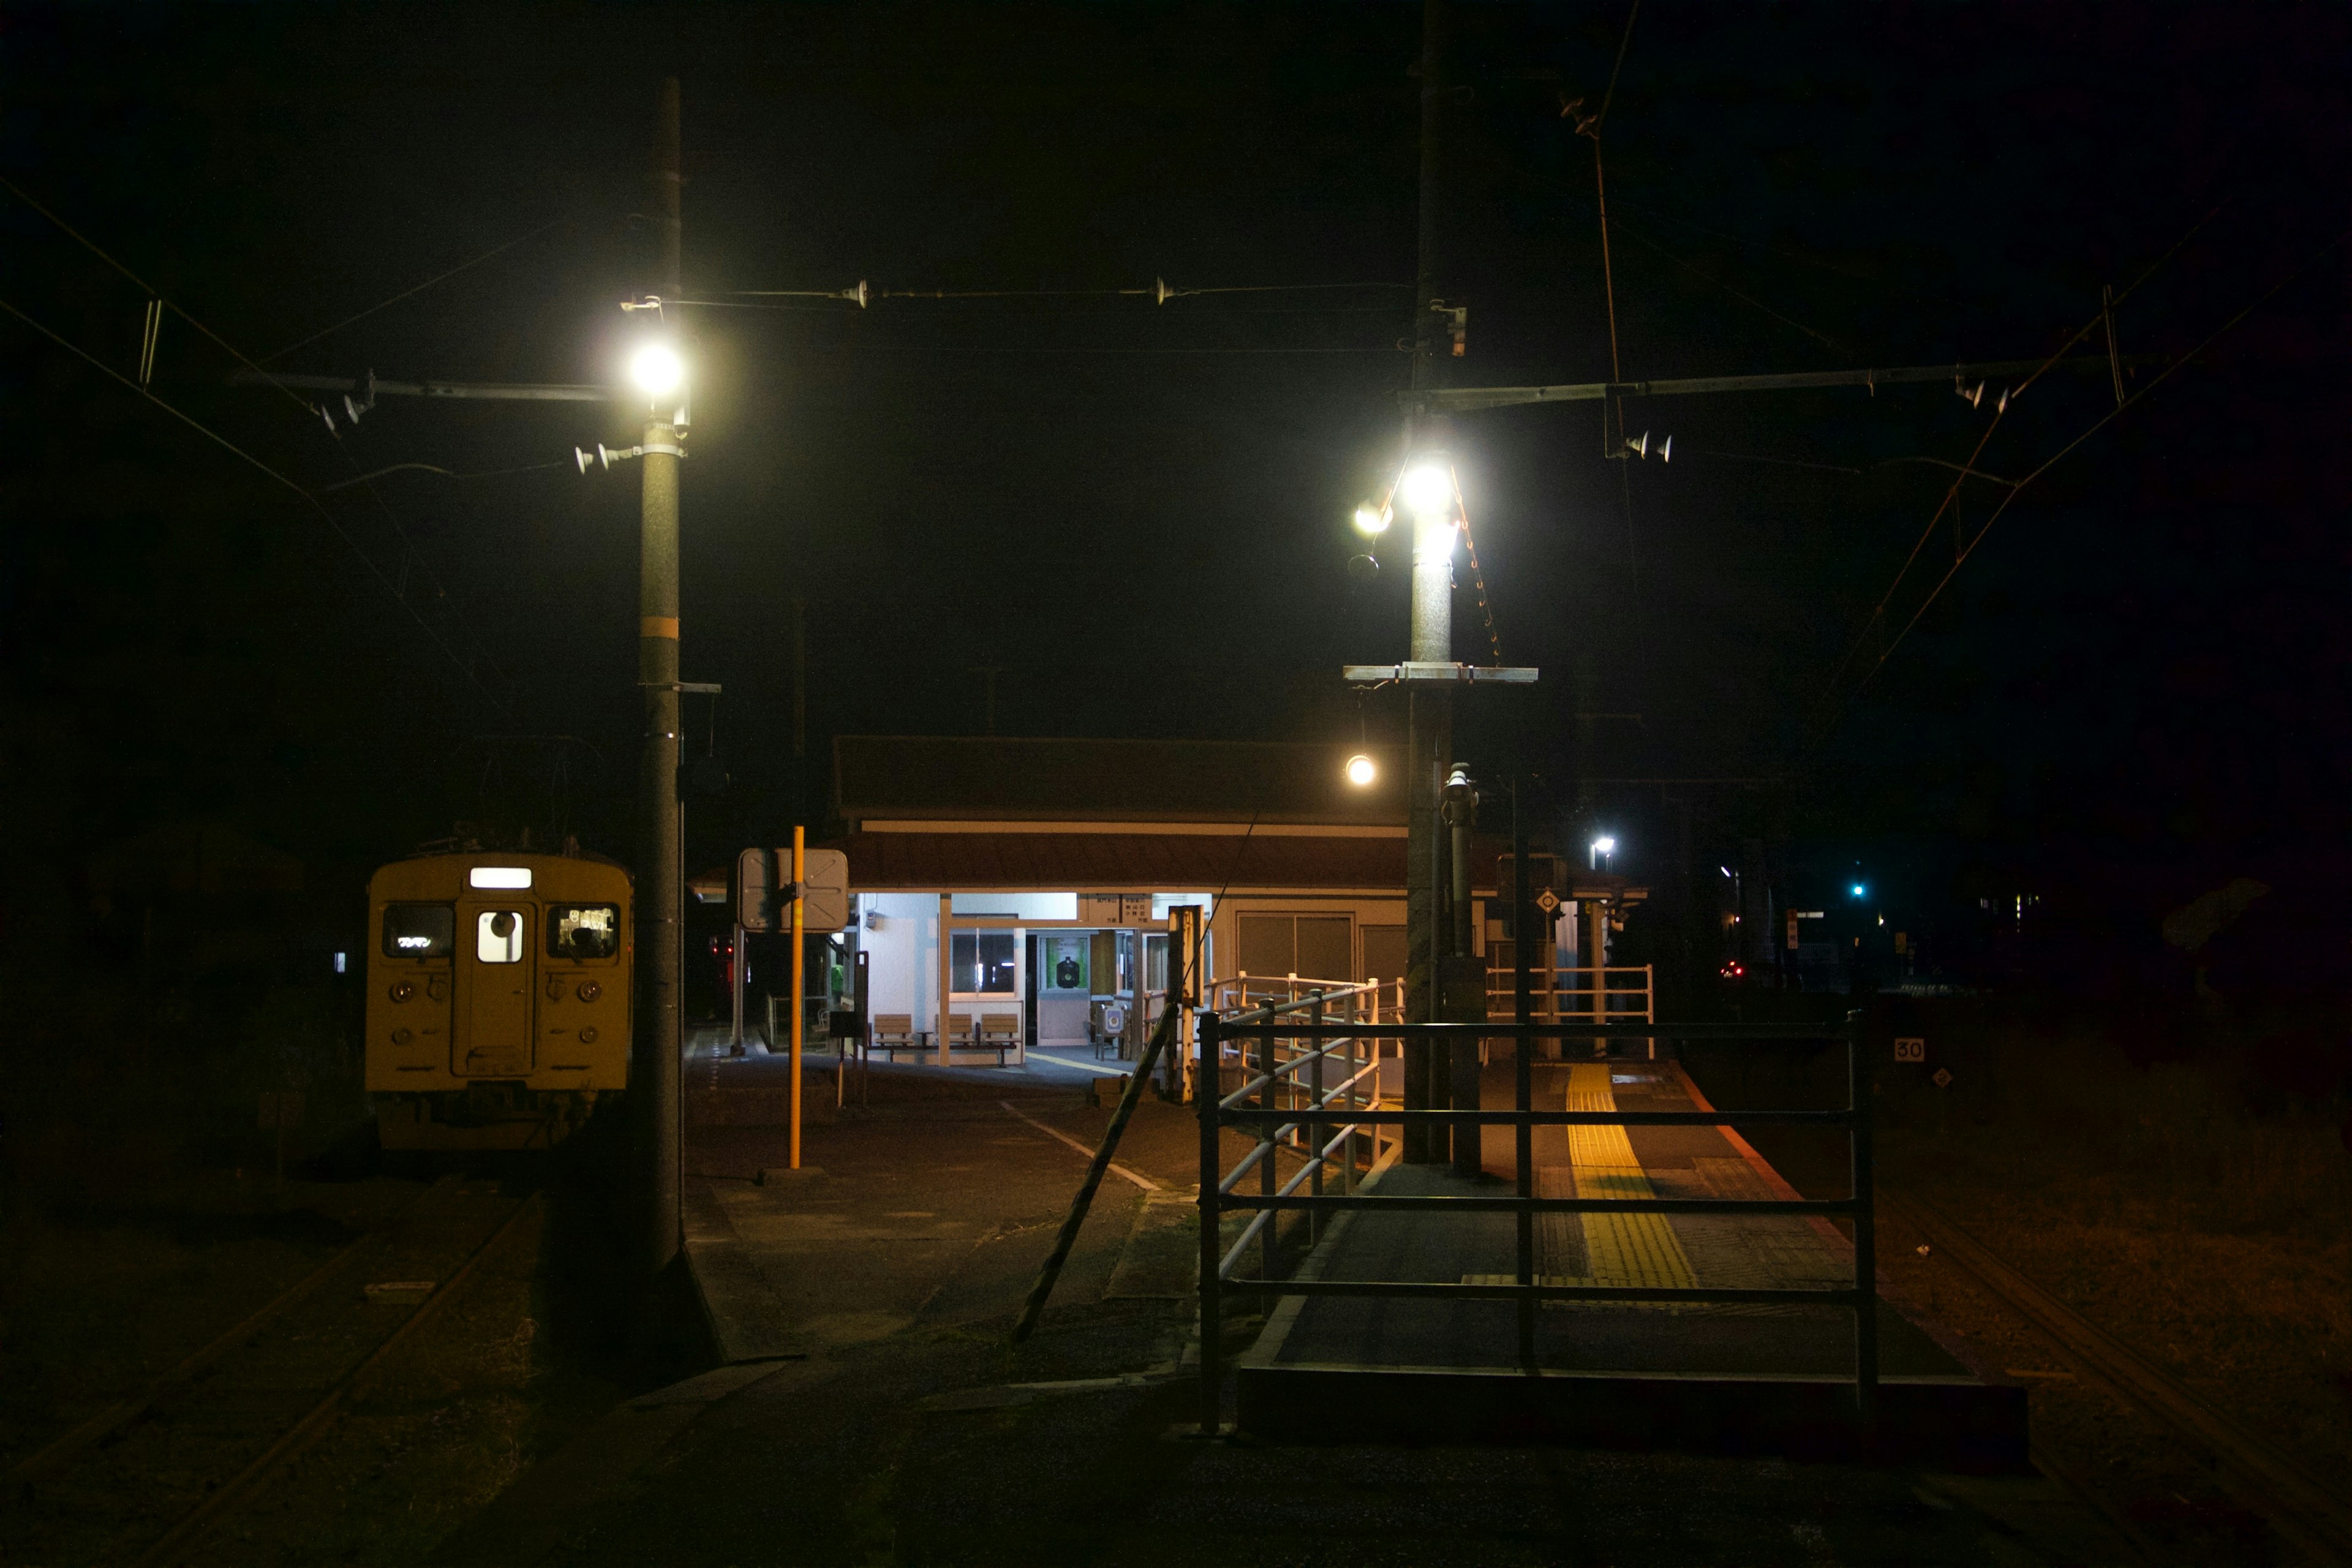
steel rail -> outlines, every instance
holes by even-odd
[[[1550,1040],[1643,1039],[1780,1043],[1790,1041],[1842,1042],[1843,1037],[1836,1028],[1815,1025],[1710,1023],[1661,1024],[1643,1022],[1517,1024],[1507,1021],[1475,1023],[1411,1023],[1349,1021],[1229,1024],[1220,1019],[1220,1039],[1357,1037],[1381,1040],[1470,1037],[1491,1040]]]
[[[1283,1124],[1261,1134],[1253,1150],[1221,1181],[1219,1191],[1227,1191],[1255,1163],[1261,1152],[1276,1145],[1285,1134],[1300,1130],[1303,1124],[1324,1125],[1344,1121],[1351,1131],[1371,1119],[1359,1113],[1369,1108],[1351,1106],[1337,1110],[1328,1110],[1333,1101],[1349,1093],[1355,1084],[1377,1072],[1376,1064],[1329,1089],[1314,1108],[1278,1108],[1248,1110],[1245,1119],[1255,1121],[1282,1121]]]
[[[339,1380],[326,1394],[263,1453],[184,1517],[134,1561],[134,1568],[181,1561],[215,1523],[258,1495],[277,1468],[319,1441],[333,1425],[351,1395],[391,1354],[441,1312],[470,1282],[477,1269],[541,1205],[541,1194],[533,1192],[388,1336]]]
[[[2326,1560],[2352,1561],[2352,1512],[2340,1489],[2328,1484],[2033,1283],[1922,1198],[1888,1192],[1879,1201],[2053,1340],[2082,1367],[2181,1437],[2216,1456],[2231,1489],[2299,1547]]]
[[[1858,1199],[1521,1198],[1514,1195],[1485,1196],[1327,1194],[1301,1198],[1265,1194],[1229,1195],[1220,1192],[1220,1207],[1309,1210],[1319,1208],[1436,1214],[1516,1213],[1784,1215],[1853,1215],[1863,1212],[1864,1205]]]
[[[1309,1279],[1276,1279],[1246,1277],[1223,1279],[1226,1289],[1281,1294],[1370,1298],[1519,1300],[1524,1299],[1607,1301],[1632,1300],[1731,1304],[1782,1305],[1815,1303],[1847,1309],[1854,1308],[1871,1293],[1850,1287],[1818,1289],[1723,1288],[1719,1289],[1633,1286],[1521,1285],[1507,1281],[1472,1283]]]
[[[139,1418],[171,1389],[187,1381],[226,1354],[272,1320],[294,1306],[383,1237],[380,1232],[361,1237],[270,1301],[153,1380],[140,1394],[113,1403],[88,1420],[11,1468],[8,1479],[21,1483]]]
[[[1220,1106],[1220,1119],[1225,1122],[1282,1121],[1307,1122],[1328,1122],[1344,1119],[1360,1122],[1551,1126],[1596,1125],[1706,1126],[1762,1125],[1850,1125],[1854,1118],[1851,1110],[1658,1111],[1474,1110],[1381,1109],[1371,1107],[1328,1110],[1304,1107],[1260,1109]]]
[[[1276,1200],[1290,1198],[1320,1165],[1330,1163],[1332,1151],[1347,1140],[1348,1132],[1344,1131],[1326,1144],[1318,1157],[1307,1159],[1298,1172],[1273,1195]],[[1227,1253],[1219,1267],[1219,1278],[1224,1278],[1239,1259],[1244,1249],[1276,1216],[1278,1210],[1271,1206],[1263,1206],[1263,1211],[1246,1226],[1241,1237]],[[1307,1201],[1313,1203],[1319,1201],[1319,1195]],[[1274,1145],[1267,1143],[1260,1146],[1269,1148]]]

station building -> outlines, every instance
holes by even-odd
[[[823,845],[846,854],[855,919],[842,956],[866,963],[869,1021],[904,1027],[898,1047],[950,1065],[1019,1059],[1033,1048],[1134,1054],[1154,1022],[1167,986],[1169,910],[1181,904],[1202,908],[1204,977],[1260,989],[1402,979],[1406,964],[1405,796],[1397,749],[1307,743],[1139,740],[841,736],[834,744],[833,802],[840,833]],[[1481,903],[1494,898],[1501,835],[1477,836],[1470,880]],[[1548,967],[1575,963],[1576,921],[1562,921]],[[1360,750],[1376,764],[1370,784],[1350,783],[1344,763]],[[1483,908],[1473,921],[1486,952],[1499,930]]]

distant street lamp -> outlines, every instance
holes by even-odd
[[[1377,768],[1370,754],[1360,752],[1349,757],[1345,765],[1345,775],[1350,784],[1360,788],[1370,786],[1377,778]]]
[[[1601,836],[1594,838],[1590,845],[1590,868],[1597,870],[1604,868],[1603,862],[1612,858],[1617,846],[1614,837]]]

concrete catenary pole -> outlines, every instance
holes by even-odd
[[[1436,959],[1447,942],[1439,905],[1440,792],[1452,763],[1451,695],[1441,687],[1408,688],[1406,786],[1408,791],[1406,1018],[1418,1023],[1438,1018]],[[1432,303],[1441,297],[1438,279],[1444,116],[1447,100],[1445,14],[1442,0],[1424,0],[1419,79],[1421,112],[1418,236],[1412,384],[1414,392],[1435,390],[1444,378],[1439,317]],[[1409,658],[1415,662],[1449,662],[1452,653],[1452,535],[1444,531],[1441,554],[1434,531],[1414,524]],[[1444,1109],[1447,1104],[1444,1056],[1419,1041],[1405,1046],[1404,1102],[1407,1109]],[[1443,1130],[1410,1124],[1403,1132],[1404,1158],[1416,1163],[1447,1159],[1451,1141]],[[1407,424],[1405,458],[1444,442],[1430,416],[1421,414]]]
[[[657,404],[644,430],[638,679],[645,725],[640,782],[641,833],[635,895],[638,961],[637,1010],[631,1097],[637,1104],[646,1215],[644,1241],[649,1270],[657,1273],[670,1267],[680,1247],[680,1158],[682,1099],[683,845],[677,776],[681,755],[679,596],[679,440],[670,411]],[[654,207],[661,243],[660,290],[666,301],[680,291],[680,150],[678,80],[666,77],[660,88],[656,141]]]

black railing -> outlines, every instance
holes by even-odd
[[[1199,1025],[1201,1424],[1204,1434],[1217,1430],[1222,1412],[1223,1300],[1227,1294],[1507,1300],[1518,1303],[1518,1353],[1524,1370],[1537,1372],[1536,1310],[1541,1300],[1843,1304],[1854,1311],[1854,1416],[1865,1453],[1875,1437],[1879,1384],[1870,1099],[1854,1014],[1843,1029],[1801,1025],[1520,1023],[1376,1024],[1325,1018],[1320,998],[1225,1017],[1203,1011]],[[1551,1198],[1535,1196],[1530,1138],[1535,1126],[1668,1126],[1813,1125],[1848,1131],[1852,1196],[1841,1199]],[[1733,1288],[1544,1284],[1535,1278],[1534,1215],[1610,1212],[1701,1215],[1844,1215],[1853,1222],[1853,1284],[1843,1288]],[[1848,1100],[1843,1109],[1720,1111],[1538,1110],[1532,1107],[1533,1044],[1552,1039],[1605,1045],[1614,1039],[1740,1044],[1839,1041],[1847,1052]],[[1517,1215],[1516,1270],[1510,1283],[1272,1279],[1276,1215],[1305,1212],[1316,1235],[1323,1214],[1343,1211]],[[1325,1094],[1319,1070],[1338,1044],[1373,1041],[1515,1041],[1517,1105],[1511,1110],[1404,1110],[1362,1105],[1354,1077]],[[1517,1130],[1514,1195],[1390,1195],[1352,1191],[1358,1131],[1376,1125],[1508,1126]],[[1297,1134],[1305,1166],[1277,1188],[1275,1151],[1281,1138]],[[1240,1043],[1243,1084],[1221,1096],[1217,1066],[1225,1043]],[[1229,1127],[1252,1132],[1252,1148],[1229,1172],[1223,1167],[1221,1132]],[[1290,1095],[1301,1063],[1312,1063],[1318,1079],[1302,1104],[1275,1105],[1276,1093]],[[1227,1211],[1255,1211],[1256,1217],[1230,1247],[1222,1242],[1221,1221]],[[1260,1247],[1257,1275],[1234,1274],[1253,1240]],[[1315,1048],[1277,1063],[1276,1041],[1302,1042]],[[1337,1164],[1346,1191],[1323,1192],[1325,1170]],[[1254,1167],[1259,1175],[1256,1194],[1234,1190]]]

